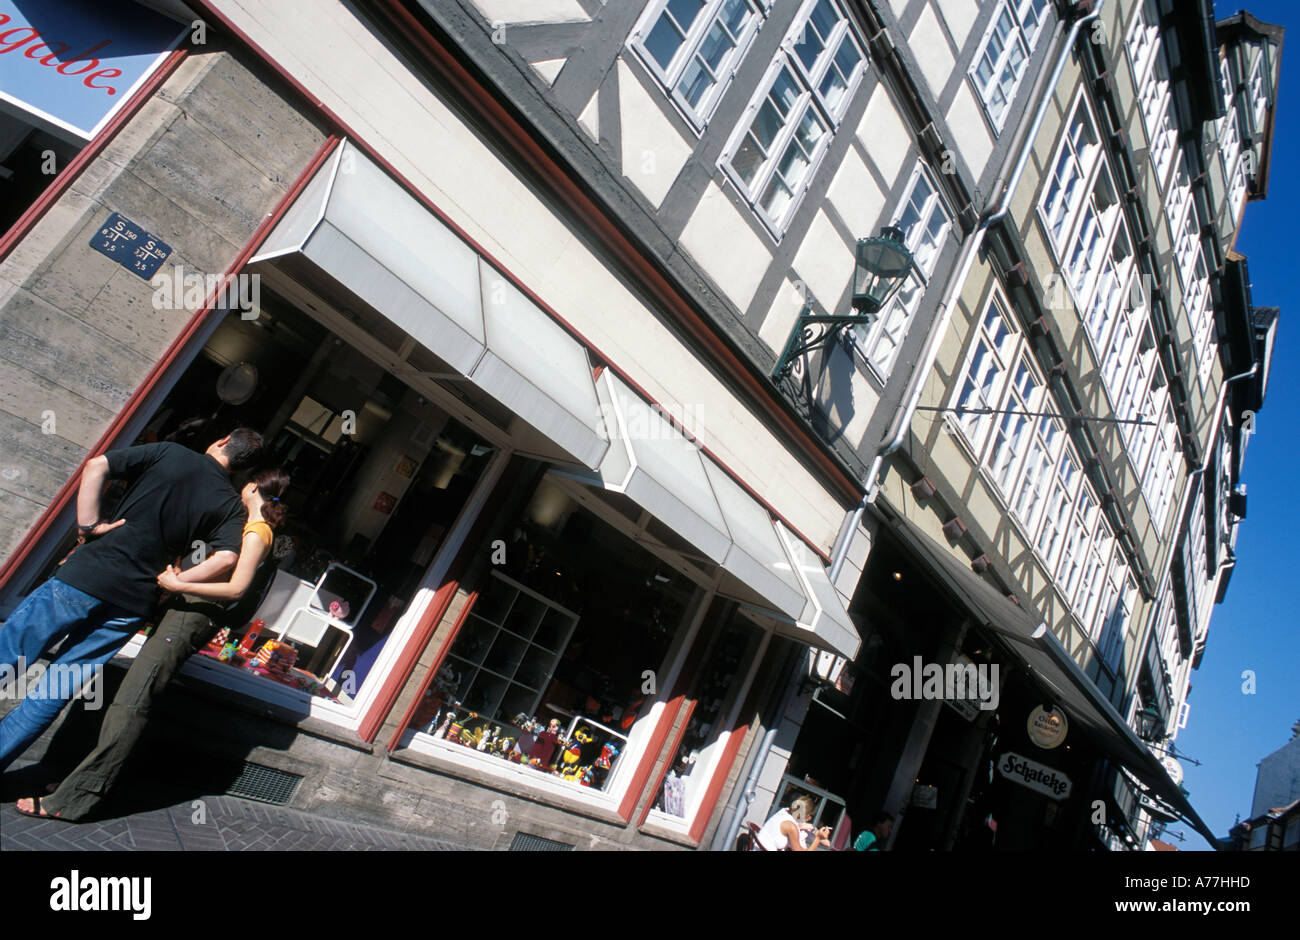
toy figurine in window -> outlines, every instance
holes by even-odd
[[[558,719],[551,719],[546,730],[539,733],[535,742],[529,750],[529,761],[531,765],[549,768],[552,764],[560,737],[560,723]]]
[[[455,712],[450,712],[446,724],[445,739],[451,741],[459,741],[462,728]]]
[[[332,619],[345,622],[350,612],[350,606],[346,600],[342,599],[335,599],[330,602],[328,610],[329,615]]]
[[[594,767],[604,770],[609,770],[613,760],[619,752],[619,748],[616,742],[611,740],[606,742],[603,746],[599,756],[595,762]]]
[[[586,726],[581,726],[575,730],[572,741],[563,753],[563,763],[567,769],[581,761],[582,751],[584,746],[594,741],[594,736],[590,728]]]

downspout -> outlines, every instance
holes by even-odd
[[[739,805],[733,802],[729,804],[724,822],[718,829],[711,847],[712,851],[730,851],[735,844],[740,826],[757,794],[756,787],[786,712],[800,683],[798,672],[799,661],[805,651],[802,646],[795,646],[790,652],[788,664],[782,672],[783,695],[777,707],[768,720],[768,727],[758,748],[754,761],[741,789],[742,797]]]
[[[1086,24],[1100,18],[1104,1],[1094,11],[1075,21],[1062,47],[1029,129],[1024,138],[1017,161],[993,211],[985,215],[964,245],[957,276],[949,282],[949,287],[938,308],[939,316],[927,342],[919,367],[912,373],[906,395],[907,405],[894,422],[885,447],[877,453],[866,475],[867,491],[854,513],[846,535],[833,557],[830,577],[833,584],[843,565],[852,536],[868,504],[873,502],[878,492],[877,476],[885,458],[899,449],[905,440],[923,391],[925,381],[933,367],[941,341],[946,333],[958,295],[964,284],[988,230],[1009,213],[1011,200],[1033,150],[1033,146],[1052,101],[1054,92],[1080,32]]]

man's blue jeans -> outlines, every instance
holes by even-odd
[[[34,682],[21,703],[0,720],[0,772],[40,736],[79,689],[73,687],[68,678],[89,678],[93,671],[101,668],[126,644],[142,623],[143,617],[92,596],[58,580],[49,579],[29,595],[0,628],[0,674],[14,670],[5,684],[13,695],[20,676],[18,668],[28,669],[61,639],[67,637],[57,656],[39,680]]]

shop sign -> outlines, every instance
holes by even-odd
[[[1064,742],[1068,731],[1068,722],[1063,709],[1045,708],[1041,705],[1032,709],[1027,722],[1027,730],[1030,740],[1037,746],[1044,749],[1054,749]]]
[[[1068,798],[1072,788],[1072,782],[1068,776],[1056,769],[1033,761],[1013,752],[1006,752],[999,758],[998,771],[1004,778],[1054,799],[1061,800]]]
[[[933,809],[937,808],[937,788],[933,786],[927,785],[916,784],[913,790],[911,804],[912,808],[920,808]]]
[[[1175,785],[1178,786],[1182,784],[1184,777],[1184,772],[1180,762],[1171,756],[1166,756],[1161,759],[1161,763]]]
[[[16,111],[48,129],[76,141],[92,139],[188,33],[189,27],[129,0],[40,0],[36,2],[0,0],[0,109]]]

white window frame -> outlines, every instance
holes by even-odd
[[[899,227],[910,208],[918,218],[904,230],[905,243],[915,262],[915,268],[908,273],[907,280],[879,313],[870,327],[856,327],[854,338],[862,358],[875,378],[883,385],[890,376],[908,329],[914,319],[941,253],[953,229],[953,218],[932,175],[919,160],[890,224]],[[917,203],[918,189],[924,185],[929,193]]]
[[[945,418],[954,434],[967,445],[985,480],[1002,497],[1010,516],[1023,531],[1037,559],[1053,579],[1056,588],[1091,638],[1097,637],[1097,618],[1104,610],[1096,602],[1106,574],[1116,564],[1128,565],[1092,486],[1082,472],[1083,464],[1067,434],[1062,418],[1040,414],[1034,416],[961,414]],[[1011,320],[1009,303],[995,284],[985,303],[948,406],[952,409],[977,405],[994,409],[1044,413],[1052,411],[1047,384],[1033,361],[1026,340]],[[1009,426],[1011,434],[999,436],[998,430]]]
[[[719,160],[719,167],[736,186],[774,239],[780,240],[801,203],[841,123],[848,105],[865,74],[868,61],[864,45],[840,0],[807,0],[781,44],[781,50],[740,119]],[[750,182],[732,165],[783,72],[789,73],[798,92]],[[823,130],[808,158],[804,172],[791,191],[789,199],[776,216],[772,215],[762,202],[783,158],[794,143],[799,126],[810,112]],[[838,17],[821,55],[813,63],[810,71],[795,50],[815,10],[820,3],[827,3]],[[826,100],[819,87],[832,67],[837,68],[836,56],[845,40],[850,43],[858,57],[844,91],[833,105]]]
[[[1058,258],[1063,258],[1083,207],[1083,201],[1091,192],[1096,168],[1103,157],[1095,118],[1081,91],[1069,110],[1061,141],[1057,144],[1038,202],[1039,217]]]
[[[967,74],[996,136],[1002,132],[1039,40],[1045,31],[1044,22],[1051,5],[1048,0],[999,0]],[[995,54],[990,54],[994,38],[1005,39],[1002,49]],[[1001,80],[1009,68],[1012,73],[1010,84],[1005,86]],[[987,78],[981,79],[980,70],[987,63],[989,67]],[[998,28],[1005,23],[1010,25],[1005,35]],[[994,102],[999,95],[1006,99],[1000,106]],[[1018,62],[1011,61],[1018,52],[1020,56]]]
[[[1251,115],[1253,122],[1253,131],[1256,136],[1263,132],[1268,105],[1268,96],[1265,84],[1263,70],[1264,51],[1262,47],[1256,50],[1256,54],[1252,65],[1248,86],[1251,104]]]
[[[771,8],[772,0],[739,0],[751,13],[729,54],[719,65],[713,85],[697,105],[692,105],[678,87],[712,29],[731,0],[707,0],[688,30],[682,43],[666,66],[661,65],[647,46],[646,41],[667,10],[669,0],[655,0],[647,8],[629,37],[628,46],[659,83],[681,113],[698,132],[703,132]]]

